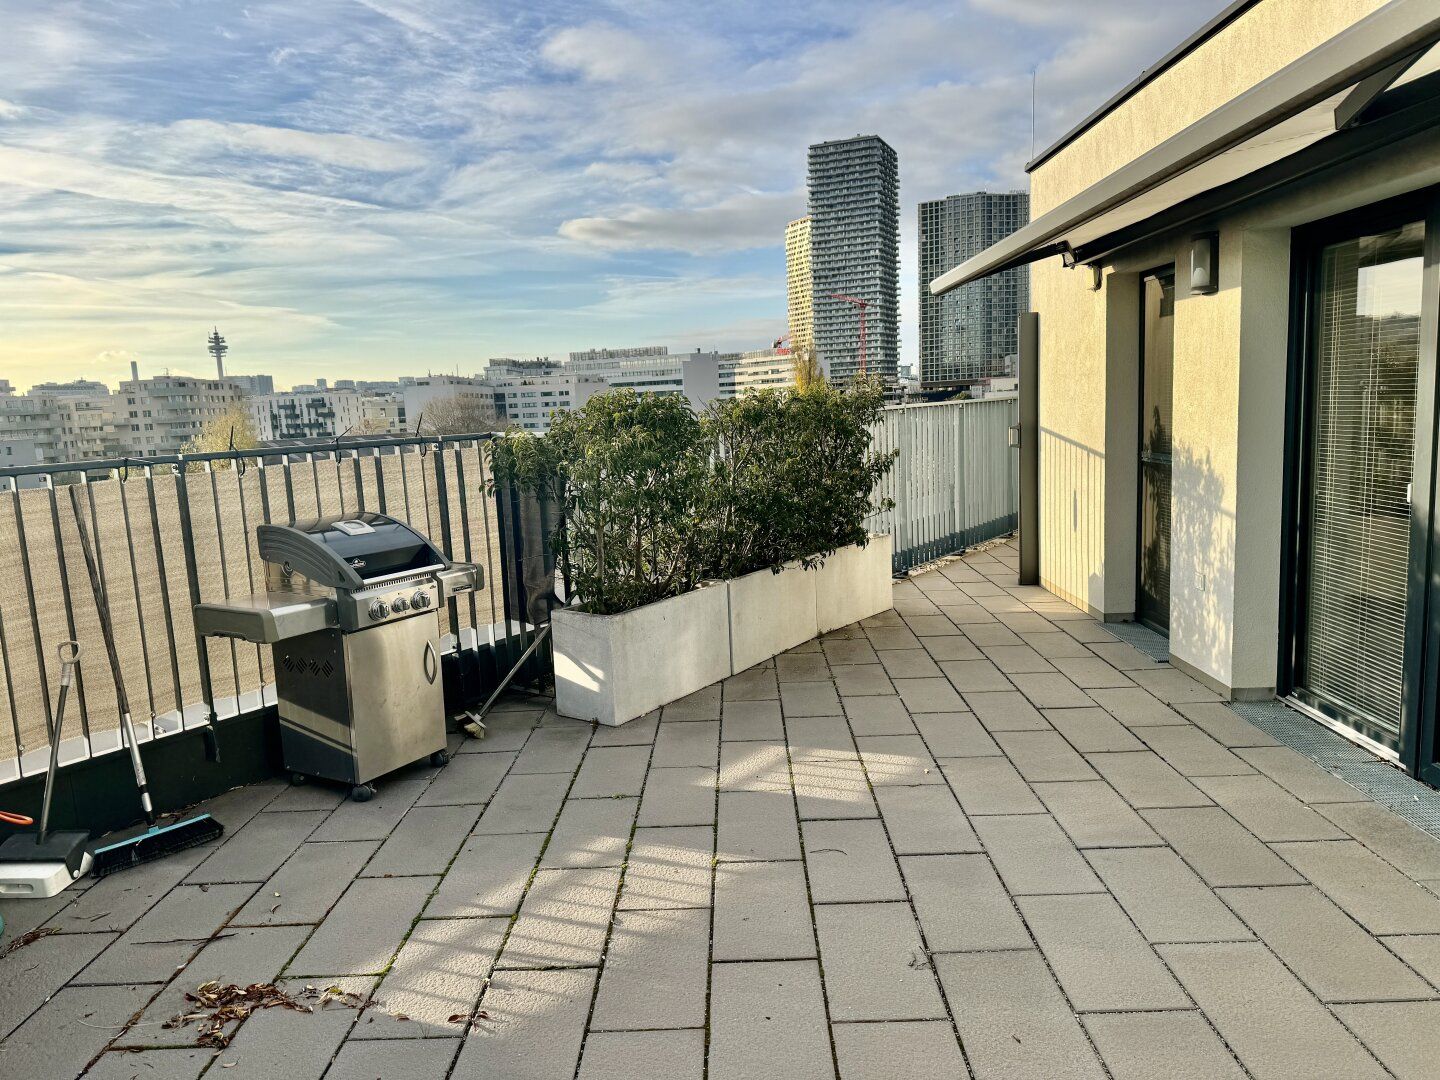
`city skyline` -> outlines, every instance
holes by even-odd
[[[1096,100],[1221,5],[1215,0],[1175,13],[1131,0],[1109,0],[1069,13],[1030,0],[870,5],[861,11],[806,4],[723,13],[662,4],[638,18],[618,9],[550,3],[512,20],[473,5],[429,0],[317,0],[316,4],[60,6],[17,0],[0,67],[0,375],[18,384],[85,377],[118,383],[136,358],[147,372],[213,372],[202,338],[218,323],[233,343],[226,370],[273,373],[282,381],[477,369],[487,356],[558,355],[591,341],[646,340],[680,349],[756,349],[783,332],[786,318],[783,225],[805,212],[805,146],[865,129],[883,136],[903,159],[900,363],[914,362],[917,344],[912,205],[959,189],[1013,187],[1024,181],[1016,131],[1029,131],[1031,69],[1038,71],[1037,138],[1042,145],[1078,118],[1083,102]]]

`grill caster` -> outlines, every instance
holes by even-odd
[[[303,786],[309,783],[309,777],[303,773],[297,772],[292,772],[290,776],[290,784],[293,786]]]
[[[446,749],[442,749],[434,752],[429,756],[429,764],[436,767],[447,765],[450,760],[450,752]]]
[[[373,785],[367,783],[363,784],[355,785],[351,790],[350,796],[353,801],[363,803],[371,800],[375,794],[376,790]]]

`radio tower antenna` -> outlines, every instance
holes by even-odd
[[[207,340],[207,350],[214,359],[216,364],[217,378],[221,380],[225,379],[224,358],[228,351],[228,346],[223,336],[219,334],[218,327],[214,327]]]

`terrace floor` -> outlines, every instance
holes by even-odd
[[[1,904],[11,938],[41,924],[59,930],[0,959],[0,1074],[11,1077],[334,1078],[418,1077],[672,1080],[1015,1078],[1430,1077],[1440,1052],[1440,843],[1249,724],[1180,672],[1151,660],[1043,590],[1015,586],[1014,549],[1002,544],[896,585],[896,610],[822,639],[620,729],[593,729],[519,700],[494,713],[488,738],[460,743],[451,765],[395,775],[368,805],[343,801],[338,790],[271,782],[227,793],[210,807],[228,826],[226,839],[47,901]],[[292,992],[335,986],[360,997],[305,1013],[274,1007],[244,1019],[225,1048],[196,1047],[197,1025],[165,1027],[200,984],[272,981]]]

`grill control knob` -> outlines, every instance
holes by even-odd
[[[411,606],[417,610],[428,608],[431,603],[431,599],[428,593],[421,591],[417,591],[413,595],[410,601]]]
[[[368,613],[372,621],[378,621],[386,618],[390,614],[390,609],[384,600],[376,600],[369,605]]]
[[[410,606],[410,602],[403,596],[397,597],[392,601],[392,610],[398,613],[409,610]]]

